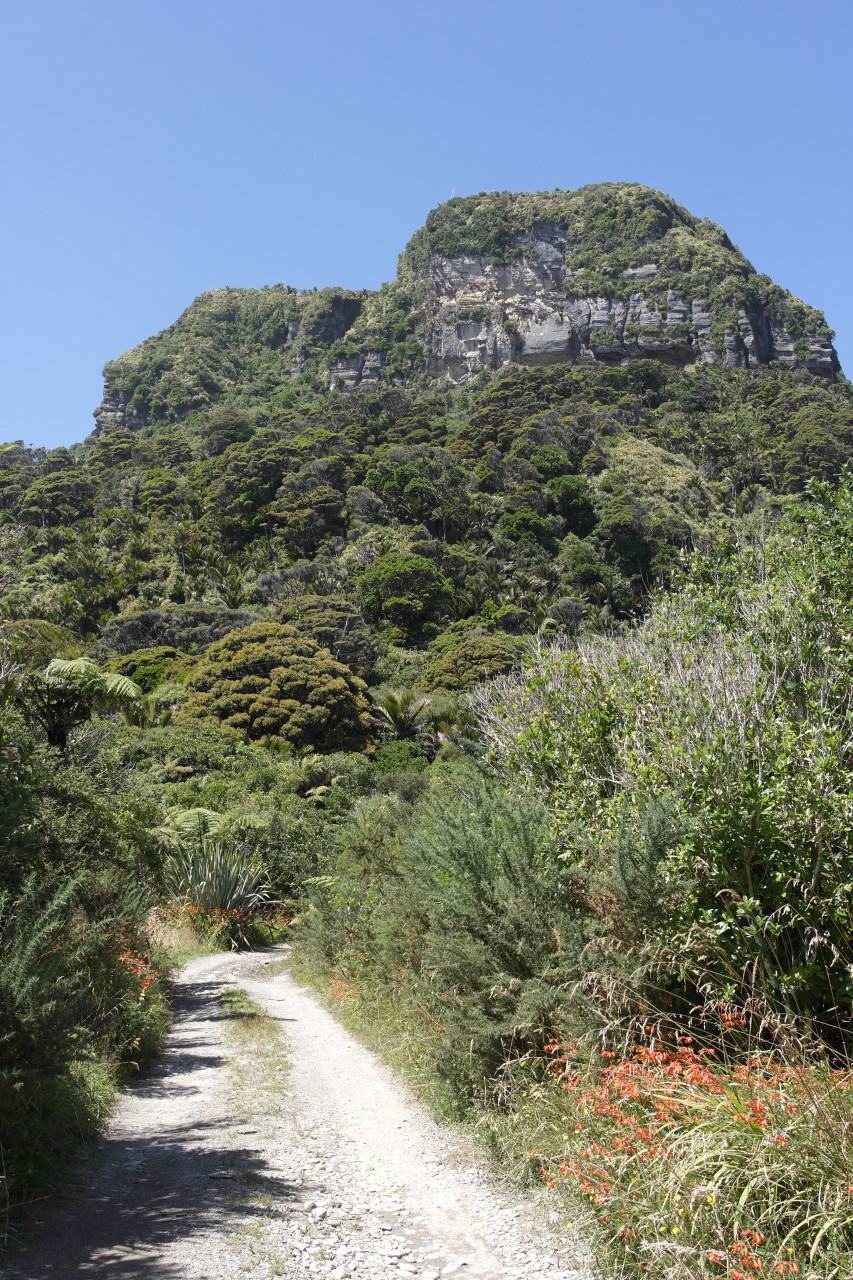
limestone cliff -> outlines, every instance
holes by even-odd
[[[840,368],[824,316],[757,272],[716,223],[695,217],[668,197],[638,184],[601,184],[570,191],[531,194],[489,193],[452,200],[434,210],[401,256],[397,279],[376,292],[329,289],[300,292],[280,286],[262,290],[224,289],[200,296],[174,325],[105,367],[105,397],[95,413],[100,432],[112,424],[136,428],[151,420],[178,419],[222,401],[258,402],[301,375],[324,378],[333,390],[380,382],[406,383],[439,379],[458,384],[513,363],[527,366],[587,362],[620,364],[642,356],[680,365],[696,363],[748,369],[775,362],[833,380]]]
[[[757,273],[717,224],[696,218],[665,195],[635,184],[603,184],[570,192],[527,194],[494,193],[452,200],[431,213],[402,256],[396,289],[410,297],[428,374],[458,383],[511,363],[530,365],[595,361],[613,364],[646,356],[677,364],[698,363],[751,368],[774,361],[834,379],[839,366],[824,316]],[[369,344],[379,299],[372,299],[346,340],[351,348],[362,338],[362,348],[333,363],[332,372],[345,386],[377,375],[390,364],[394,346]]]

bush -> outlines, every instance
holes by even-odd
[[[421,687],[427,691],[444,690],[456,693],[467,691],[480,681],[490,679],[507,673],[518,665],[526,647],[523,639],[499,633],[490,635],[474,636],[439,654],[430,662],[419,682]]]
[[[11,1208],[15,1209],[31,1195],[50,1186],[60,1162],[83,1133],[91,1132],[109,1093],[109,1071],[100,1065],[104,1059],[134,1065],[153,1051],[168,1022],[165,979],[150,962],[136,921],[90,916],[79,903],[73,881],[52,892],[32,877],[17,896],[0,895],[0,1091],[4,1100],[0,1115],[0,1145]]]
[[[556,554],[558,546],[554,525],[559,523],[532,511],[517,511],[511,513],[506,511],[498,520],[497,529],[512,541],[536,545],[540,546],[551,555]]]
[[[318,596],[309,594],[290,598],[279,610],[279,621],[291,625],[329,651],[336,660],[348,667],[361,678],[367,680],[372,676],[377,662],[385,651],[385,646],[373,635],[356,606],[342,597],[334,596]]]
[[[178,712],[178,719],[208,721],[256,740],[279,736],[296,747],[312,746],[327,750],[362,746],[371,730],[364,683],[316,643],[300,635],[294,628],[272,623],[257,623],[233,632],[210,647],[187,681],[188,699]]]
[[[585,538],[594,529],[596,521],[591,487],[588,479],[582,476],[562,475],[548,481],[545,487],[552,497],[557,514],[565,521],[567,530],[581,538]]]
[[[185,655],[172,646],[156,646],[137,650],[110,661],[107,665],[108,670],[127,676],[146,694],[150,694],[165,678],[171,667],[178,661],[185,659]]]
[[[247,611],[203,606],[189,606],[181,609],[153,609],[112,619],[101,628],[101,641],[105,647],[123,654],[130,654],[144,648],[173,647],[184,652],[195,653],[238,628],[244,627],[253,621],[253,615]]]
[[[228,940],[235,944],[248,942],[248,933],[256,923],[259,911],[273,903],[265,871],[258,860],[222,837],[204,836],[176,847],[163,862],[162,885],[169,898],[187,911],[196,928],[219,941]]]
[[[314,920],[314,945],[324,949],[327,961],[370,984],[377,978],[398,988],[402,980],[444,1028],[436,1052],[436,1067],[459,1107],[469,1102],[508,1057],[546,1042],[556,1027],[567,1028],[573,1019],[570,985],[578,976],[582,941],[573,907],[560,875],[546,813],[537,803],[482,778],[467,767],[446,777],[406,822],[391,801],[361,809],[340,834],[337,873],[321,919]]]
[[[395,552],[379,556],[357,581],[357,598],[368,621],[388,621],[407,632],[418,633],[425,623],[436,618],[449,602],[452,591],[451,583],[432,562],[421,555]]]
[[[406,740],[393,740],[379,744],[372,759],[377,776],[412,771],[421,772],[428,766],[428,758],[422,747],[415,742]]]

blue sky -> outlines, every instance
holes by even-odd
[[[395,273],[396,256],[430,208],[456,192],[569,188],[604,180],[634,180],[665,190],[695,213],[721,222],[757,268],[826,312],[843,360],[853,369],[850,59],[853,7],[845,0],[814,6],[783,0],[703,4],[669,0],[538,3],[361,0],[294,4],[286,0],[21,1],[5,10],[0,57],[3,287],[0,345],[0,437],[51,446],[80,440],[91,430],[103,363],[169,323],[202,290],[223,285],[376,286]]]

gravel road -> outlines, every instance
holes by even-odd
[[[31,1242],[2,1272],[12,1280],[219,1280],[326,1277],[357,1280],[458,1275],[463,1280],[546,1277],[550,1280],[590,1280],[580,1247],[549,1229],[529,1202],[493,1184],[462,1136],[437,1124],[381,1061],[361,1045],[268,955],[209,956],[189,964],[178,980],[175,1022],[160,1060],[125,1092],[106,1134],[62,1197],[47,1209]],[[278,1023],[283,1040],[249,1048],[226,1033],[229,1015],[219,998],[226,986],[239,986]]]

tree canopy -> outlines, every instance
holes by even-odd
[[[325,750],[361,747],[371,732],[364,683],[327,651],[292,627],[270,622],[259,622],[236,630],[211,646],[185,683],[189,694],[179,713],[180,719],[209,721],[254,740],[281,738],[295,747],[313,746]]]

